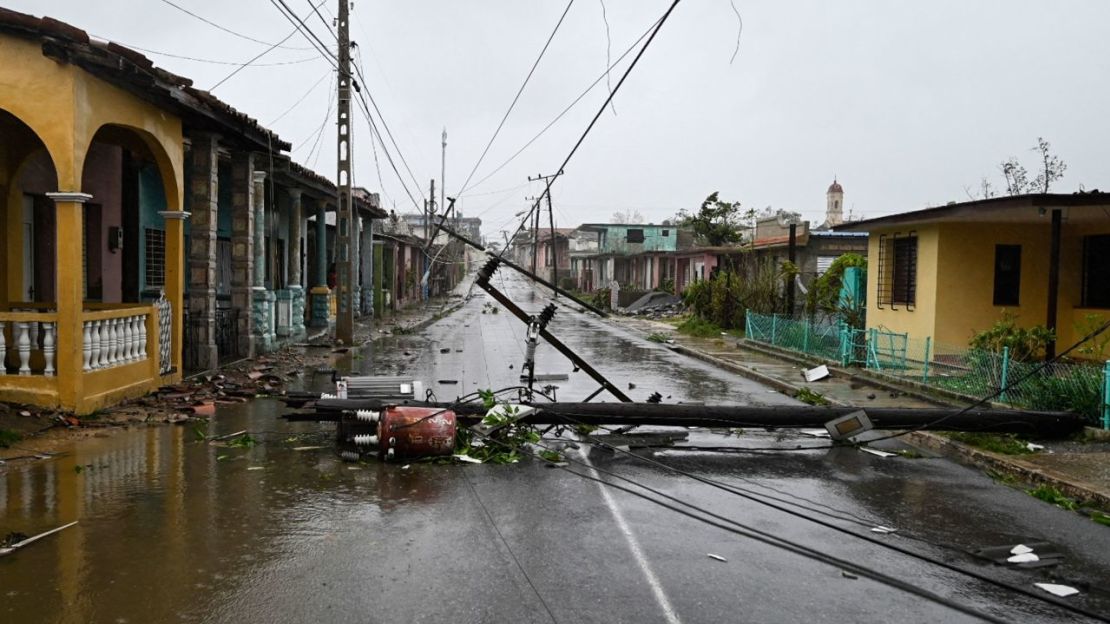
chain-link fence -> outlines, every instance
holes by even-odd
[[[758,314],[749,311],[746,316],[746,337],[750,340],[835,361],[844,366],[864,367],[875,373],[950,391],[969,397],[978,398],[998,394],[994,401],[1020,408],[1048,410],[1066,409],[1082,415],[1110,430],[1110,362],[1103,364],[1074,361],[1058,361],[1045,366],[1040,362],[1024,362],[1011,359],[1008,349],[998,353],[932,342],[931,338],[912,338],[907,334],[882,331],[874,328],[865,330],[854,329],[840,323],[777,315]]]

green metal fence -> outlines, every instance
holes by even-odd
[[[746,339],[838,362],[843,366],[854,366],[866,368],[877,374],[919,383],[976,398],[999,393],[996,402],[1029,409],[1067,409],[1083,415],[1110,430],[1110,361],[1102,365],[1072,361],[1055,362],[1040,370],[1041,362],[1022,362],[1013,360],[1007,350],[997,353],[960,346],[936,343],[929,338],[919,339],[903,334],[876,329],[858,330],[840,324],[782,315],[764,315],[748,311],[746,318]]]

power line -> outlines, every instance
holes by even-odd
[[[241,65],[211,87],[207,90],[212,91],[240,72],[241,70],[250,65],[289,39],[299,31],[296,28],[278,42],[272,45],[260,53]],[[318,4],[321,4],[327,0],[321,0]]]
[[[534,136],[504,162],[477,182],[460,192],[460,197],[465,196],[466,191],[472,188],[478,187],[509,164],[541,137],[576,105],[603,80],[607,79],[610,72],[615,67],[643,41],[659,23],[658,20],[651,25],[599,76],[550,122],[538,133]]]
[[[200,58],[172,53],[150,49],[133,45],[120,43],[126,47],[150,54],[210,64],[234,66],[243,64],[236,61],[228,61]],[[317,56],[313,56],[295,60],[264,63],[258,63],[252,64],[256,67],[264,67],[288,65],[300,64],[315,60],[317,60]]]
[[[391,130],[373,96],[368,89],[365,92],[361,89],[356,88],[356,92],[359,98],[363,100],[365,106],[365,98],[369,98],[370,103],[373,107],[379,118],[386,133],[405,169],[414,183],[418,193],[423,199],[425,198],[421,189],[421,184],[413,173],[393,135]],[[364,77],[360,66],[356,66],[355,70],[359,80],[363,84],[367,84]],[[384,149],[384,141],[382,144]],[[367,113],[369,116],[369,109]]]
[[[627,493],[707,525],[847,571],[857,574],[980,619],[1001,624],[1007,621],[993,615],[944,597],[917,585],[860,564],[831,555],[716,513],[614,472],[562,454],[562,462],[551,461],[540,455],[541,459],[571,474]],[[473,429],[472,433],[500,446],[516,451],[520,448]],[[592,471],[594,475],[578,472],[561,463],[567,463],[583,466]],[[600,473],[628,483],[639,490],[602,479]],[[535,445],[542,449],[556,450],[539,444]]]
[[[560,174],[564,171],[566,166],[583,143],[607,107],[651,44],[658,33],[681,0],[673,0],[671,5],[656,24],[651,33],[625,71],[618,82],[578,139],[562,163],[556,170],[555,175],[547,179],[545,188],[521,223],[515,232],[520,232],[531,217],[533,212],[539,209],[544,196],[550,194],[551,186]],[[499,258],[504,255],[507,248],[498,254]]]
[[[267,125],[272,125],[279,121],[295,108],[309,96],[325,79],[329,77],[330,73],[325,73],[322,77],[315,82],[301,97],[282,113],[277,117],[268,123]],[[313,57],[314,59],[318,57]]]
[[[284,0],[270,0],[271,4],[294,26],[317,51],[325,57],[333,67],[338,67],[338,58],[309,27],[305,24],[304,19],[300,17],[288,6]],[[314,11],[317,6],[312,6]]]
[[[338,36],[327,21],[320,12],[317,6],[312,5],[311,0],[306,0],[325,27],[325,28],[336,40],[338,43]]]
[[[301,50],[306,50],[310,48],[286,46],[281,46],[280,43],[274,44],[234,31],[195,13],[169,0],[160,0],[164,3],[188,15],[217,29],[242,39],[257,43],[264,45],[271,45],[274,47],[282,47],[286,49]]]
[[[555,26],[528,72],[525,78],[482,153],[464,182],[460,187],[460,195],[470,181],[487,154],[490,148],[502,129],[507,119],[511,113],[550,45],[554,37],[560,28],[575,0],[570,0],[566,6]]]

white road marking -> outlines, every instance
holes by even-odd
[[[624,535],[632,553],[642,571],[667,622],[671,624],[681,624],[681,621],[665,593],[661,583],[651,568],[637,540],[612,496],[605,485],[598,483],[599,489],[619,528]],[[579,449],[583,461],[589,468],[591,476],[600,479],[600,475],[594,468],[586,453]]]

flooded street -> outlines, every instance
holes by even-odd
[[[730,533],[535,460],[507,466],[347,464],[336,458],[331,425],[282,422],[283,404],[271,398],[220,407],[212,422],[194,431],[191,425],[143,427],[74,444],[57,458],[5,467],[0,476],[0,532],[36,533],[77,519],[80,524],[0,559],[0,622],[696,622],[715,621],[944,622],[977,620],[950,607]],[[1086,621],[1076,614],[816,525],[805,518],[820,518],[865,535],[877,524],[899,529],[882,540],[1027,588],[1054,575],[1071,584],[1093,584],[1069,602],[1110,615],[1110,600],[1102,590],[1110,576],[1110,530],[941,458],[882,458],[847,449],[741,454],[660,453],[655,458],[671,467],[726,483],[800,514],[788,515],[651,464],[582,446],[570,456],[749,525],[905,580],[944,597],[1012,621]],[[516,386],[523,358],[525,327],[478,292],[462,309],[418,334],[385,337],[337,365],[379,375],[410,374],[423,380],[442,402],[478,389]],[[793,399],[561,307],[549,328],[639,402],[658,391],[668,401],[793,405]],[[1034,541],[1054,543],[1065,557],[1056,568],[1018,570],[975,559],[966,550]],[[577,400],[597,386],[546,344],[538,350],[537,374],[569,373],[556,390],[561,401]],[[724,434],[695,429],[690,442],[758,448],[808,443],[803,436],[758,430]],[[532,313],[547,301],[509,274],[493,280]],[[258,442],[248,449],[212,444],[198,439],[246,429]],[[330,375],[305,373],[307,388],[326,389]],[[602,476],[574,463],[584,475]]]

